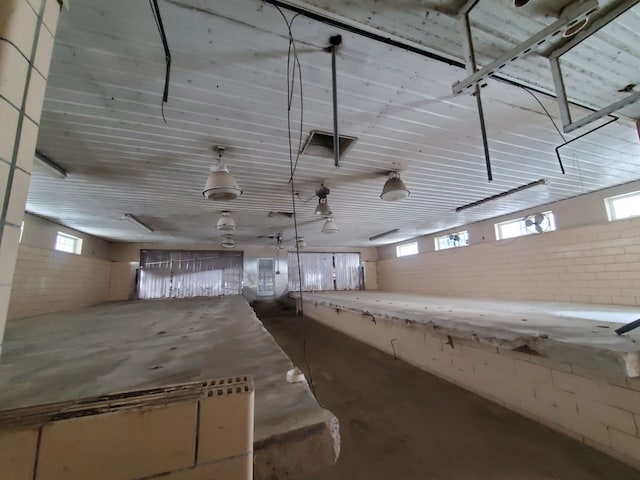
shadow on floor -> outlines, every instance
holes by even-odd
[[[388,480],[392,479],[417,480],[640,480],[640,472],[612,458],[508,410],[315,322],[309,319],[306,324],[307,352],[317,395],[323,407],[332,411],[339,418],[342,441],[341,454],[337,465],[306,480]],[[273,303],[259,303],[254,306],[259,318],[296,365],[308,372],[303,355],[302,322],[295,316],[295,312]]]

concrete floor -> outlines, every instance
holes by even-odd
[[[307,351],[318,397],[323,407],[331,410],[339,418],[342,441],[341,455],[336,466],[305,478],[309,480],[397,479],[414,480],[640,480],[640,472],[595,450],[501,407],[308,319],[307,326]],[[293,311],[267,304],[258,304],[254,307],[260,319],[294,362],[304,369],[305,363],[302,351],[302,328]]]

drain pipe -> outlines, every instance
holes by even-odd
[[[337,50],[342,41],[341,35],[336,35],[331,37],[330,38],[330,48],[332,59],[332,73],[333,117],[333,122],[334,138],[333,142],[334,150],[334,164],[337,169],[339,167],[340,151],[340,142],[338,126],[338,110],[337,87],[337,73],[336,60]]]

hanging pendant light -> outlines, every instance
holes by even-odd
[[[221,246],[224,248],[234,248],[235,246],[235,241],[232,234],[227,234],[222,236],[222,241]]]
[[[225,232],[230,231],[235,231],[237,227],[235,221],[231,215],[231,213],[227,211],[223,211],[221,216],[217,222],[216,226],[216,230]]]
[[[332,211],[328,204],[327,197],[330,193],[330,190],[322,183],[315,193],[318,198],[318,204],[314,210],[314,214],[319,216],[328,217],[332,215]]]
[[[296,245],[297,249],[301,250],[306,248],[306,246],[307,246],[305,241],[304,238],[301,237],[296,240]]]
[[[382,194],[380,196],[381,199],[387,201],[396,201],[404,199],[408,197],[410,193],[405,184],[401,179],[398,172],[391,172],[383,188]]]
[[[203,192],[203,196],[208,199],[213,200],[224,201],[233,200],[239,197],[243,193],[236,181],[229,171],[226,165],[222,164],[222,155],[225,149],[223,146],[217,146],[218,154],[218,164],[212,167]]]
[[[330,207],[328,204],[327,199],[325,196],[324,198],[320,198],[318,204],[314,210],[314,214],[320,216],[327,217],[332,215],[332,212]]]
[[[338,232],[339,232],[339,230],[334,220],[330,216],[325,222],[322,228],[322,233],[327,234],[334,234]]]

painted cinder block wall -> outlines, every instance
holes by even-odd
[[[435,375],[497,403],[606,453],[640,470],[640,379],[602,376],[602,372],[595,372],[570,363],[549,360],[542,357],[495,347],[491,347],[455,338],[450,342],[431,328],[378,318],[372,323],[371,316],[320,305],[309,299],[304,305],[305,314],[328,326]]]
[[[640,181],[627,185],[599,191],[514,214],[452,229],[417,239],[421,253],[396,259],[395,244],[380,248],[378,264],[379,289],[384,291],[431,295],[606,304],[640,305],[640,217],[610,222],[607,216],[604,198],[640,189]],[[536,212],[553,210],[557,227],[557,231],[498,241],[495,240],[495,223],[521,217]],[[434,237],[467,229],[470,237],[469,246],[435,252]]]
[[[108,301],[120,293],[115,285],[111,285],[112,262],[108,259],[110,246],[109,242],[88,235],[53,223],[33,215],[25,214],[22,238],[19,246],[10,299],[8,316],[9,320],[58,311],[62,311],[84,307]],[[58,230],[83,239],[83,246],[81,255],[57,251],[54,247]]]
[[[48,73],[61,4],[60,0],[1,0],[0,5],[0,349],[1,353],[13,275],[16,261],[20,231],[29,185]]]

